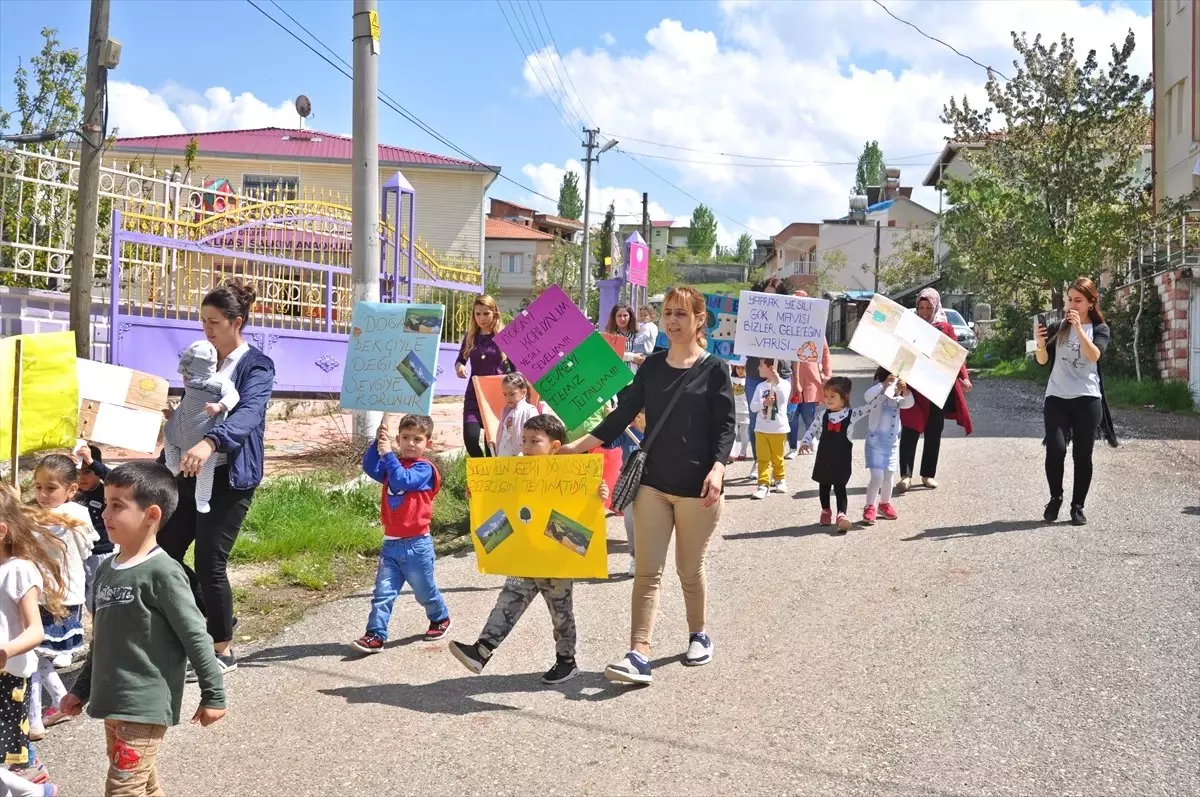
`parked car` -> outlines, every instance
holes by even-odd
[[[974,331],[974,324],[966,322],[956,310],[945,308],[946,318],[954,330],[957,342],[970,352],[974,351],[978,345],[978,341]],[[914,308],[907,308],[907,312],[916,313]]]

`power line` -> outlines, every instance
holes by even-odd
[[[705,161],[641,152],[627,151],[628,154],[660,160],[685,163],[695,165],[710,165],[743,168],[794,168],[836,166],[855,166],[859,162],[855,161],[838,162],[834,161],[814,161],[789,163],[741,163],[718,161]],[[904,162],[888,159],[886,165],[905,166],[930,166],[932,163],[912,162]],[[939,154],[928,152],[926,156]]]
[[[586,121],[567,89],[562,79],[557,59],[549,55],[550,47],[531,4],[526,0],[525,6],[528,10],[529,22],[524,26],[530,43],[531,59],[536,51],[540,53],[538,59],[542,64],[543,72],[552,76],[551,85],[557,84],[556,89],[564,104],[580,126],[584,126]],[[542,45],[541,50],[537,51],[533,36],[534,29]],[[515,6],[520,12],[520,19],[524,24],[526,15],[525,11],[519,5]],[[510,7],[514,7],[514,0],[509,0]]]
[[[538,0],[537,5],[548,34],[556,57],[557,63],[562,65],[562,71],[566,76],[574,95],[575,100],[580,110],[584,111],[584,116],[591,125],[590,116],[574,83],[569,70],[566,66],[556,42],[552,29],[544,11],[541,0]]]
[[[990,73],[994,73],[1007,81],[1011,79],[998,70],[988,65],[984,64],[972,57],[960,51],[948,42],[927,33],[915,24],[899,17],[879,0],[871,0],[893,19],[917,31],[923,37],[942,45],[961,57],[986,70]]]
[[[491,172],[496,176],[534,195],[557,204],[557,198],[548,196],[505,175],[498,168],[484,163],[451,141],[394,100],[380,89],[379,96],[380,102],[416,126],[421,130],[473,163]],[[337,71],[353,81],[352,73],[345,70],[351,65],[273,0],[272,4],[309,36],[342,63],[345,68],[333,62],[283,23],[269,14],[253,0],[245,0],[257,11]]]
[[[624,134],[605,131],[605,136],[625,141],[634,141],[668,149],[734,158],[801,165],[856,165],[858,161],[850,162],[823,162],[765,156],[740,154],[721,151],[695,148],[644,139]],[[939,154],[939,151],[900,156],[889,159],[889,162],[901,161],[919,157],[926,157]],[[661,159],[668,159],[663,156],[658,156],[640,153],[648,157],[657,157]]]
[[[555,110],[566,129],[574,135],[574,127],[560,100],[553,82],[540,59],[534,60],[526,48],[509,18],[500,0],[495,0],[496,4],[502,15],[510,32],[522,55],[522,64],[528,63],[538,83],[547,99]],[[526,34],[532,51],[536,49],[524,25],[523,19],[518,19],[518,24]],[[509,0],[509,5],[513,12],[513,17],[517,19],[517,7]],[[550,84],[548,88],[542,77],[544,73]]]

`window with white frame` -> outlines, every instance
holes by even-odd
[[[514,274],[518,274],[523,273],[523,258],[521,254],[509,253],[505,253],[501,255],[501,268],[503,273]]]
[[[298,198],[298,177],[267,175],[244,174],[242,180],[242,190],[243,194],[268,201],[294,200]]]

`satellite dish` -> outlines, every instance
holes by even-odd
[[[306,118],[310,115],[312,110],[311,103],[308,97],[302,94],[297,97],[295,101],[295,109],[301,118]]]

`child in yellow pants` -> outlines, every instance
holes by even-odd
[[[789,429],[789,422],[786,411],[790,397],[790,383],[780,378],[775,360],[771,358],[759,358],[759,375],[764,381],[758,385],[749,405],[750,411],[758,415],[755,425],[758,486],[752,498],[760,500],[766,498],[769,492],[787,493],[784,468],[784,456],[787,450],[786,440]]]

